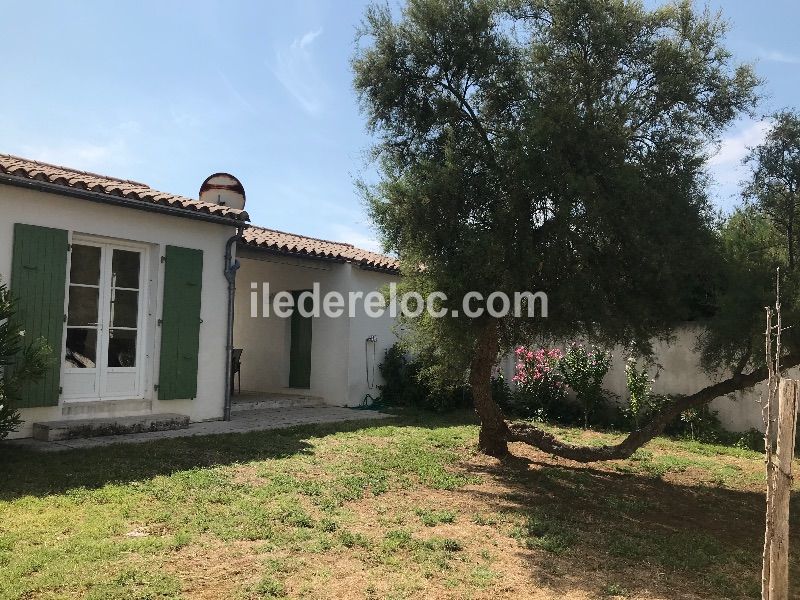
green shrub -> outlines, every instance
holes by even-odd
[[[614,395],[602,388],[602,381],[610,366],[610,353],[572,343],[564,353],[558,348],[543,348],[535,349],[519,346],[515,349],[516,366],[513,380],[517,387],[511,392],[508,412],[517,417],[572,425],[609,427],[618,425],[625,420],[617,407],[609,401]]]
[[[385,383],[378,386],[381,392],[381,403],[387,406],[398,407],[412,407],[438,411],[447,410],[471,405],[471,396],[466,385],[459,386],[448,389],[436,389],[427,383],[421,375],[423,366],[420,361],[408,356],[399,344],[395,344],[386,351],[383,362],[378,367]]]
[[[36,339],[26,344],[25,333],[13,321],[15,302],[6,285],[0,280],[0,439],[5,438],[11,431],[16,431],[22,421],[14,405],[19,401],[23,384],[39,380],[43,377],[50,363],[51,350],[43,339]]]
[[[576,399],[582,408],[584,428],[588,428],[591,418],[592,424],[598,424],[598,416],[608,411],[610,393],[603,389],[602,382],[610,367],[611,357],[611,352],[593,347],[589,348],[573,342],[568,347],[558,363],[558,368],[567,386],[574,391]]]

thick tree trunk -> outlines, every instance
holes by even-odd
[[[686,410],[704,405],[716,398],[754,385],[767,378],[768,368],[764,366],[746,374],[740,374],[709,386],[693,394],[679,398],[673,403],[666,407],[649,422],[633,431],[618,444],[595,447],[579,446],[562,442],[553,435],[527,423],[508,423],[509,441],[524,442],[552,455],[580,462],[589,462],[629,458],[634,452],[662,432],[664,427]],[[781,358],[782,368],[787,369],[800,364],[800,354],[791,354]]]
[[[469,381],[475,408],[481,422],[481,427],[479,435],[479,449],[490,456],[501,457],[508,454],[508,430],[503,412],[492,397],[491,388],[491,373],[497,360],[498,344],[497,323],[492,319],[485,322],[481,328],[474,348],[470,369]]]

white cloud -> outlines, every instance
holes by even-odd
[[[755,121],[745,121],[735,132],[722,140],[716,153],[712,155],[708,162],[710,173],[715,181],[712,187],[712,194],[716,199],[717,205],[727,210],[739,204],[741,200],[740,183],[747,178],[748,167],[742,164],[743,159],[747,156],[749,149],[762,143],[770,126],[767,120]]]
[[[307,32],[287,46],[277,47],[275,51],[274,61],[270,68],[277,79],[296,100],[305,111],[313,116],[319,115],[324,108],[321,96],[324,91],[324,86],[315,64],[312,51],[315,42],[322,33],[322,28]]]
[[[782,63],[791,64],[800,64],[800,56],[795,55],[776,50],[772,50],[758,47],[757,52],[759,57],[765,60]]]
[[[373,236],[360,229],[356,229],[342,224],[335,224],[330,227],[332,234],[329,239],[341,242],[348,243],[360,248],[380,253],[382,252],[379,241]]]
[[[723,139],[718,150],[709,160],[709,165],[715,167],[740,166],[741,162],[747,154],[749,149],[763,142],[770,125],[768,121],[762,120],[760,121],[752,121],[731,135]]]
[[[322,32],[322,28],[319,29],[314,31],[310,31],[303,35],[299,40],[295,40],[292,45],[293,46],[297,45],[301,50],[311,45],[314,41]]]
[[[94,139],[77,139],[38,143],[28,143],[21,146],[20,154],[32,159],[77,169],[124,177],[124,172],[133,160],[129,139],[140,134],[140,125],[133,121],[126,121]]]

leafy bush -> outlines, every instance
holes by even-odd
[[[628,405],[624,412],[627,418],[629,428],[634,429],[647,422],[669,404],[675,400],[675,396],[653,393],[652,386],[655,381],[649,376],[646,365],[639,367],[636,358],[630,357],[626,362],[625,368],[626,380],[626,385],[628,393]],[[678,418],[673,424],[668,425],[667,429],[682,430]]]
[[[712,411],[708,405],[703,405],[702,407],[690,409],[683,412],[679,418],[679,429],[678,434],[696,441],[716,443],[714,442],[722,442],[729,432],[723,427],[718,417],[718,411]]]
[[[638,428],[643,416],[649,412],[653,380],[649,376],[645,367],[640,369],[637,365],[637,361],[634,357],[630,357],[626,362],[625,369],[626,381],[626,385],[629,396],[628,401],[628,407],[626,412],[634,428]]]
[[[734,446],[738,448],[757,451],[764,452],[764,433],[754,428],[750,428],[748,431],[738,433],[738,439],[734,442]],[[797,451],[800,447],[796,442],[795,446],[797,455]]]
[[[422,376],[423,366],[421,362],[408,356],[399,344],[395,344],[386,351],[383,362],[378,367],[385,383],[378,386],[381,392],[381,403],[387,406],[400,407],[412,407],[439,411],[469,406],[471,402],[471,397],[466,386],[462,386],[445,389],[437,389],[428,384]]]
[[[381,392],[381,403],[391,406],[417,406],[423,403],[427,391],[425,387],[418,379],[419,369],[414,363],[410,361],[398,344],[395,344],[385,352],[384,361],[378,366],[385,384],[378,386]]]
[[[545,421],[571,422],[575,410],[566,403],[566,391],[563,378],[558,370],[558,362],[564,354],[558,349],[546,349],[542,348],[535,350],[519,345],[515,350],[515,373],[512,379],[516,386],[512,393],[508,409],[511,414],[524,418]]]
[[[754,429],[744,432],[735,432],[725,429],[718,417],[718,412],[711,409],[708,404],[701,407],[685,411],[674,421],[665,428],[665,433],[671,436],[690,439],[699,442],[731,446],[758,451],[763,451],[764,447],[763,433]]]
[[[683,412],[664,428],[664,433],[669,436],[763,452],[764,448],[763,432],[753,428],[744,432],[729,431],[723,426],[716,412],[707,404],[697,408],[691,409]],[[636,367],[635,359],[629,359],[626,368],[626,379],[628,383],[629,399],[629,407],[626,411],[630,426],[634,428],[646,422],[667,405],[677,400],[679,396],[670,396],[651,393],[653,380],[649,378],[644,368],[640,370]]]
[[[51,351],[44,340],[35,340],[25,345],[25,332],[11,321],[14,314],[14,300],[6,285],[0,280],[0,375],[0,439],[4,438],[11,432],[16,430],[22,422],[14,405],[20,398],[22,385],[40,379],[45,373],[49,365]]]
[[[491,381],[491,389],[492,397],[497,404],[507,413],[512,413],[514,409],[513,407],[514,395],[512,390],[501,373],[496,372]]]
[[[671,436],[691,439],[697,441],[729,445],[753,449],[759,449],[758,443],[750,432],[743,434],[726,430],[721,423],[716,412],[707,405],[685,411],[665,427],[664,433]],[[667,405],[675,401],[676,397],[652,393],[653,380],[649,377],[646,366],[639,367],[635,358],[630,357],[626,363],[626,381],[629,397],[626,412],[631,428],[637,428],[650,419]],[[756,431],[760,441],[760,445],[763,446],[763,435]]]
[[[607,410],[609,393],[602,388],[603,380],[610,367],[611,357],[610,352],[592,347],[588,348],[573,342],[559,361],[558,367],[567,386],[574,391],[576,398],[583,410],[583,422],[584,428],[588,428],[590,419],[594,422],[598,422],[598,416]]]
[[[522,346],[515,348],[516,359],[514,381],[516,385],[510,405],[510,412],[516,416],[543,421],[551,421],[569,425],[595,425],[605,427],[618,424],[623,420],[617,408],[608,402],[612,395],[602,388],[602,381],[610,366],[610,353],[572,343],[565,353],[557,348],[535,350]]]

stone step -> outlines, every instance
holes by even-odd
[[[236,412],[255,410],[274,409],[297,408],[325,407],[324,399],[316,396],[304,395],[297,395],[289,394],[285,395],[273,394],[257,395],[244,395],[232,398],[231,411]]]
[[[117,416],[146,415],[152,415],[152,400],[140,399],[127,399],[123,400],[115,400],[67,401],[62,404],[62,417],[91,419],[98,418],[112,418]]]
[[[189,426],[189,416],[173,413],[165,413],[140,416],[119,417],[115,418],[80,419],[33,423],[33,439],[50,442],[71,439],[123,434],[184,429]]]

